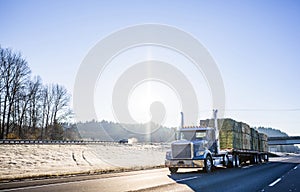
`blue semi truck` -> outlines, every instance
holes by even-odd
[[[172,174],[177,172],[179,168],[202,168],[206,172],[211,172],[215,166],[234,167],[239,167],[241,163],[247,162],[253,164],[268,161],[268,156],[267,135],[258,132],[244,123],[235,121],[231,119],[217,119],[217,110],[214,110],[214,119],[203,121],[202,125],[196,126],[183,126],[183,113],[181,113],[182,117],[182,122],[177,134],[177,139],[171,145],[171,150],[166,152],[165,164],[169,169]],[[217,127],[221,125],[221,130]]]

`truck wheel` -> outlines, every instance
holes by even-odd
[[[236,167],[235,155],[232,155],[232,161],[230,163],[230,167]]]
[[[258,156],[256,155],[254,155],[251,157],[250,164],[257,164],[258,162]]]
[[[176,167],[169,167],[169,172],[170,170],[171,174],[175,174],[178,170],[178,168]]]
[[[229,159],[227,155],[224,155],[223,158],[223,166],[225,167],[229,167]]]
[[[204,171],[207,173],[211,172],[212,170],[213,165],[211,156],[207,155],[207,156],[204,162]]]
[[[259,155],[258,159],[258,163],[262,163],[263,157],[262,155]]]
[[[238,155],[234,155],[235,167],[239,167],[240,165],[240,160]]]
[[[258,161],[258,156],[256,154],[254,157],[254,164],[257,164],[259,160]]]
[[[268,154],[265,154],[264,157],[264,162],[268,162],[269,161]]]
[[[229,155],[231,156],[227,156],[228,158],[228,162],[229,160],[228,164],[228,168],[236,167],[235,166],[235,164],[234,155]]]

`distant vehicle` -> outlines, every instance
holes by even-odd
[[[174,141],[171,145],[171,150],[166,152],[166,157],[165,164],[169,169],[171,173],[176,173],[179,168],[203,168],[205,172],[211,172],[214,166],[237,167],[244,162],[248,162],[254,164],[264,161],[264,162],[268,162],[268,154],[267,135],[258,132],[245,123],[237,122],[231,119],[217,119],[217,110],[214,110],[214,119],[201,121],[202,126],[184,127],[183,124],[183,113],[181,113],[182,117],[182,123],[177,135],[178,135],[177,141]],[[218,124],[222,125],[219,133]]]
[[[124,144],[128,143],[128,139],[121,139],[120,141],[119,139],[119,144]]]

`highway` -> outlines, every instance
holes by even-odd
[[[179,169],[179,173],[171,175],[167,168],[118,173],[114,173],[98,175],[75,176],[71,177],[49,179],[31,180],[17,181],[19,182],[0,183],[0,191],[22,191],[29,192],[41,191],[45,192],[49,191],[80,192],[85,191],[89,192],[130,191],[141,191],[145,192],[150,191],[229,191],[241,191],[245,192],[250,191],[300,191],[300,157],[288,156],[284,157],[270,158],[270,162],[262,164],[252,165],[245,165],[241,167],[228,169],[224,168],[218,168],[211,173],[207,174],[200,170],[192,169]]]

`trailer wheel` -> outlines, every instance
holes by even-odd
[[[265,154],[264,157],[264,162],[268,162],[269,161],[268,154]]]
[[[177,167],[169,167],[169,172],[170,170],[171,174],[173,174],[177,173],[178,169]]]
[[[238,155],[234,155],[235,167],[239,167],[240,165],[240,159]]]
[[[229,155],[228,157],[229,161],[228,166],[230,168],[235,167],[235,156],[233,155]]]
[[[262,163],[264,158],[262,155],[259,155],[258,160],[259,163]]]
[[[232,161],[230,163],[230,167],[236,167],[235,155],[232,155]]]
[[[252,155],[254,156],[251,156],[250,164],[257,164],[258,162],[258,156],[256,155]]]
[[[211,156],[207,155],[207,156],[204,162],[204,170],[207,174],[208,173],[212,171],[212,167],[213,165]]]

